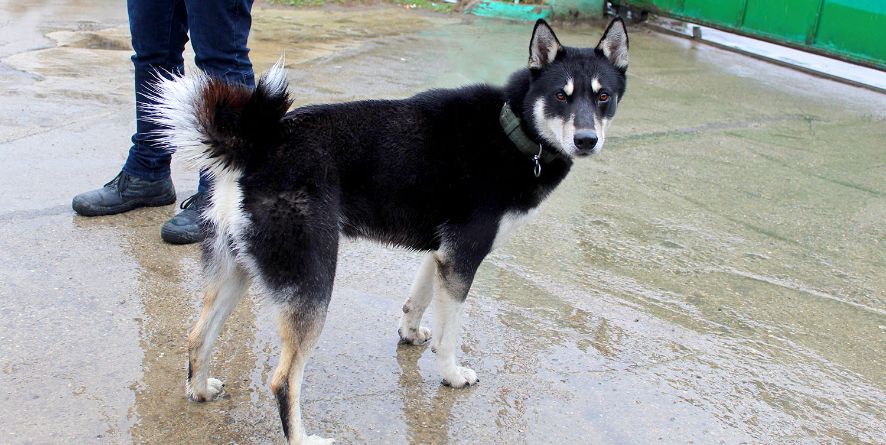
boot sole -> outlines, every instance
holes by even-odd
[[[165,197],[148,200],[133,200],[117,206],[107,207],[77,206],[75,202],[72,206],[77,214],[88,217],[114,215],[143,207],[156,207],[169,205],[176,203],[176,197],[174,194],[170,197]]]

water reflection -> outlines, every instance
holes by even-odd
[[[437,385],[433,385],[434,391],[429,391],[424,377],[420,372],[418,361],[422,354],[429,347],[419,347],[398,345],[396,355],[397,362],[400,368],[399,389],[402,401],[402,414],[407,427],[406,438],[410,444],[448,444],[450,419],[453,406],[458,398],[453,395],[455,390]]]

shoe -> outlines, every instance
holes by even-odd
[[[182,202],[181,207],[182,211],[168,221],[162,226],[161,233],[161,238],[166,242],[172,244],[188,244],[202,241],[206,236],[205,232],[201,230],[201,225],[199,220],[201,211],[204,205],[205,197],[205,193],[196,193]]]
[[[173,183],[170,177],[157,181],[150,181],[132,176],[121,171],[115,178],[99,189],[79,194],[73,198],[72,207],[78,214],[85,216],[97,216],[117,214],[141,207],[170,205],[177,201]]]

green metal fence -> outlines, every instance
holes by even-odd
[[[633,7],[652,12],[746,35],[886,70],[886,0],[615,0],[612,4]]]

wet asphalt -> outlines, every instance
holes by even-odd
[[[632,28],[628,90],[601,156],[581,160],[533,221],[483,263],[468,299],[460,357],[481,377],[480,385],[462,391],[440,386],[430,349],[398,346],[396,328],[401,305],[419,261],[418,254],[351,240],[343,243],[329,319],[305,378],[303,409],[308,431],[337,438],[337,443],[486,444],[885,444],[886,432],[886,96],[807,75],[684,40]],[[83,218],[70,210],[71,196],[111,180],[124,162],[134,125],[131,66],[125,5],[114,1],[1,1],[0,6],[0,413],[0,443],[283,443],[275,403],[267,386],[279,352],[274,313],[258,294],[244,300],[221,334],[212,373],[227,382],[224,398],[209,404],[188,403],[183,392],[186,333],[201,303],[198,247],[162,243],[159,226],[177,211],[174,205],[107,217]],[[257,4],[251,46],[257,71],[263,71],[285,50],[296,105],[407,96],[428,88],[483,82],[498,84],[525,61],[531,26],[456,15],[439,15],[393,6],[293,10]],[[554,26],[562,42],[574,46],[594,46],[602,30],[602,22]],[[196,175],[175,162],[173,175],[181,201],[196,189]]]

